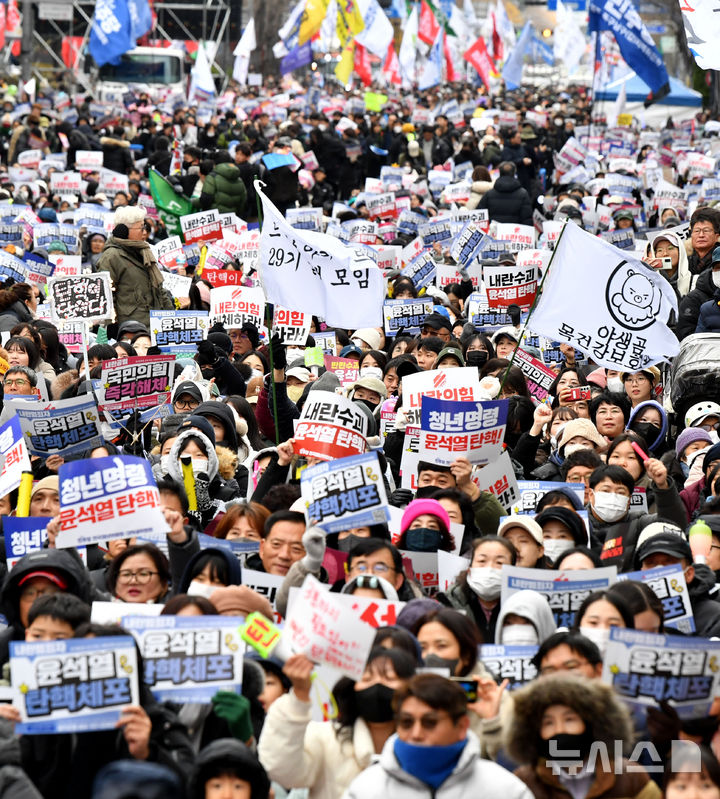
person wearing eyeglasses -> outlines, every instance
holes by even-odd
[[[141,544],[128,547],[111,562],[106,579],[108,589],[116,599],[129,603],[150,603],[161,602],[167,594],[170,577],[169,563],[164,554],[154,544]]]
[[[365,799],[369,797],[391,797],[395,799],[408,799],[431,796],[437,799],[451,799],[480,795],[487,799],[532,799],[532,794],[523,782],[501,766],[481,757],[479,741],[471,730],[465,692],[457,683],[435,674],[418,674],[396,691],[393,701],[397,731],[385,744],[378,761],[355,779],[342,799]]]
[[[5,374],[3,380],[3,392],[5,396],[29,396],[36,395],[37,377],[37,373],[33,370],[26,366],[13,366]]]
[[[537,671],[539,677],[544,677],[558,673],[573,673],[592,679],[600,679],[602,672],[602,657],[596,644],[578,631],[561,631],[553,634],[540,643],[538,650],[531,660]]]

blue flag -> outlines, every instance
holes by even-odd
[[[280,70],[283,75],[294,70],[306,65],[312,61],[313,56],[311,42],[308,41],[302,45],[295,46],[281,61]]]
[[[118,64],[123,54],[135,47],[135,40],[132,35],[130,12],[128,6],[128,0],[98,0],[95,9],[89,40],[89,52],[96,64],[102,66],[107,63]]]
[[[554,65],[554,54],[553,49],[537,35],[534,31],[532,37],[530,44],[530,54],[533,62],[536,63],[543,61],[549,65]]]
[[[134,41],[143,36],[151,30],[152,26],[152,14],[148,0],[128,0],[128,6],[131,24],[131,35]]]
[[[443,52],[443,36],[444,32],[442,27],[440,27],[418,80],[418,89],[421,91],[442,83],[444,53]]]
[[[521,84],[524,59],[525,55],[529,54],[531,49],[534,32],[534,28],[530,22],[526,23],[516,44],[505,64],[502,73],[502,77],[505,82],[507,89],[512,90],[519,88]]]
[[[652,90],[645,101],[645,107],[667,95],[670,91],[668,74],[661,55],[655,45],[632,0],[590,0],[588,32],[610,31],[614,34],[622,56],[627,63]]]

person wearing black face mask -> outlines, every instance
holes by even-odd
[[[440,550],[452,552],[454,548],[454,542],[449,532],[450,522],[447,512],[437,500],[428,499],[416,499],[409,503],[403,515],[401,526],[401,534],[397,545],[400,550],[423,552],[436,552]]]
[[[666,438],[668,427],[667,413],[659,403],[653,400],[649,400],[640,403],[632,409],[626,428],[638,434],[647,442],[648,446],[654,457],[660,457],[668,448]]]
[[[661,791],[645,771],[629,765],[626,759],[616,760],[619,740],[625,749],[633,740],[633,727],[628,709],[611,687],[598,681],[568,674],[558,674],[544,677],[513,693],[514,711],[505,732],[505,740],[508,753],[515,762],[522,764],[514,773],[529,787],[534,796],[552,799],[574,799],[591,796],[595,799],[607,799],[620,796],[637,799],[660,799]]]
[[[342,795],[355,777],[369,765],[395,730],[392,696],[414,673],[416,664],[407,652],[397,649],[376,648],[371,651],[362,678],[356,682],[344,676],[333,687],[333,698],[337,705],[338,714],[333,725],[311,720],[310,686],[314,664],[305,655],[295,655],[287,660],[283,669],[293,686],[290,692],[280,697],[270,706],[258,745],[258,754],[270,778],[287,788],[308,787],[310,799]]]
[[[489,359],[495,357],[494,347],[488,338],[482,334],[473,331],[468,334],[464,334],[460,339],[465,360],[467,366],[474,366],[481,369]]]

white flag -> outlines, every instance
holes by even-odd
[[[191,70],[191,81],[188,99],[192,102],[195,98],[197,91],[211,95],[215,95],[216,91],[209,60],[205,44],[200,42],[197,52],[195,63]]]
[[[693,55],[698,66],[704,70],[720,70],[720,49],[716,46],[720,35],[720,15],[715,4],[711,2],[695,3],[692,8],[681,2],[680,5],[688,47]]]
[[[417,36],[418,32],[418,13],[415,4],[406,22],[398,56],[402,78],[409,83],[413,83],[415,79],[416,49]]]
[[[246,27],[233,53],[235,57],[233,68],[233,79],[242,85],[246,84],[251,53],[257,46],[256,39],[254,18],[251,18]]]
[[[571,343],[602,367],[626,371],[636,371],[679,354],[679,342],[667,325],[671,312],[677,313],[677,299],[669,282],[661,275],[627,253],[581,229],[573,223],[567,223],[557,243],[539,302],[529,318],[528,327],[535,333],[556,341]]]
[[[563,61],[569,73],[573,72],[577,67],[586,49],[587,44],[586,39],[574,18],[571,10],[565,7],[561,0],[557,0],[557,24],[555,30],[553,52],[555,59]]]
[[[620,90],[609,115],[608,116],[610,126],[614,126],[617,122],[618,117],[625,112],[626,102],[627,102],[626,83],[623,82]]]
[[[374,54],[384,60],[387,54],[388,47],[393,40],[394,33],[392,25],[377,0],[358,0],[358,7],[365,25],[364,29],[355,37],[357,42]]]
[[[263,221],[260,242],[260,276],[268,301],[298,311],[322,317],[330,326],[352,329],[383,326],[382,306],[385,293],[385,282],[382,272],[363,247],[344,244],[332,235],[292,228],[263,192],[261,183],[256,180],[255,187],[262,201]]]

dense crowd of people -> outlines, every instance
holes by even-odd
[[[312,691],[318,666],[306,653],[263,657],[247,648],[241,692],[220,691],[207,703],[160,703],[140,678],[139,703],[124,706],[115,728],[91,732],[15,735],[22,714],[15,701],[0,703],[0,796],[18,798],[356,799],[363,796],[462,798],[476,792],[504,799],[720,799],[720,707],[690,718],[665,700],[641,714],[609,682],[603,666],[612,628],[678,636],[650,582],[628,579],[585,593],[569,624],[561,624],[544,595],[528,588],[502,598],[503,567],[566,573],[616,567],[618,574],[679,566],[691,600],[693,640],[720,637],[720,404],[713,333],[720,332],[720,210],[716,209],[717,130],[706,114],[656,131],[599,119],[586,88],[521,89],[491,98],[471,87],[443,87],[415,96],[391,91],[380,111],[368,110],[361,94],[290,85],[224,95],[213,114],[196,107],[169,108],[140,94],[121,108],[100,106],[89,96],[42,95],[24,104],[6,95],[2,123],[0,305],[3,398],[56,401],[95,394],[108,361],[173,352],[156,344],[152,312],[212,312],[204,340],[177,355],[167,405],[149,421],[134,410],[86,452],[31,457],[33,482],[27,516],[48,518],[46,541],[2,569],[0,653],[4,681],[12,679],[11,644],[123,635],[121,626],[96,623],[92,603],[161,606],[161,615],[285,618],[295,589],[311,575],[331,592],[390,602],[399,610],[395,624],[378,627],[361,679],[342,676],[331,688],[333,710],[318,720]],[[222,269],[242,273],[241,287],[261,286],[259,190],[302,233],[307,226],[393,258],[383,268],[387,299],[416,301],[417,325],[331,328],[315,314],[303,339],[287,345],[267,319],[226,326],[213,316],[213,283],[203,268],[213,241],[181,245],[171,264],[163,252],[174,222],[151,183],[157,177],[189,214],[215,210],[230,217],[228,241],[246,242],[228,253]],[[524,249],[551,252],[555,223],[580,226],[619,245],[667,279],[679,304],[668,324],[683,344],[677,357],[636,371],[605,368],[571,345],[534,336],[522,303],[487,306],[480,268],[515,265]],[[471,459],[403,461],[411,438],[406,379],[460,367],[474,369],[485,399],[507,401],[503,442],[515,481],[536,481],[538,501],[522,508],[489,490]],[[305,406],[320,394],[350,401],[365,421],[367,450],[376,453],[389,506],[388,520],[327,532],[311,520],[300,487],[303,469],[331,459],[299,455],[295,432]],[[122,538],[87,545],[85,555],[55,545],[62,534],[59,470],[76,460],[138,454],[151,462],[169,532],[164,543]],[[72,275],[110,273],[115,317],[93,325],[87,343],[50,318],[44,280],[27,278],[40,265],[62,266]],[[506,246],[467,264],[455,259],[452,245],[467,222],[483,223],[491,241],[500,224],[534,229],[532,245]],[[491,669],[480,645],[531,647],[532,677],[513,684]],[[466,558],[445,586],[418,572],[411,558],[441,552]],[[543,362],[555,378],[539,402],[519,352]],[[354,372],[350,381],[311,360],[318,345]],[[438,274],[434,284],[412,278],[414,258],[427,251]],[[703,559],[690,545],[688,530],[701,520],[713,536]],[[627,760],[637,741],[650,743],[660,762]],[[0,499],[4,519],[21,514],[17,488]],[[449,235],[434,240],[422,232],[428,221],[450,220]],[[251,587],[253,572],[275,579],[271,595]],[[71,172],[83,176],[75,192],[59,179]],[[237,555],[226,542],[243,542],[251,552]],[[576,753],[574,764],[555,764],[566,750]],[[0,425],[16,415],[6,402]],[[589,757],[599,743],[610,757]],[[378,212],[377,194],[391,195]]]

